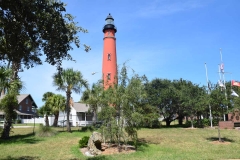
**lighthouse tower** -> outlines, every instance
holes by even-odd
[[[104,85],[105,90],[106,89],[110,86],[116,83],[117,83],[117,78],[116,80],[117,72],[117,64],[116,45],[116,41],[115,34],[117,31],[117,30],[114,24],[114,20],[110,13],[109,14],[105,20],[106,23],[103,28],[104,37],[103,40],[103,54],[102,73]]]

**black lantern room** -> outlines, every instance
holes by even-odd
[[[117,30],[114,24],[114,20],[110,13],[109,14],[105,20],[106,23],[103,28],[103,32],[105,32],[105,30],[109,29],[113,29],[115,32],[116,34]]]

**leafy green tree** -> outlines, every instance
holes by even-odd
[[[217,87],[215,88],[213,88],[215,89],[211,91],[210,98],[210,103],[212,107],[212,114],[214,119],[217,119],[217,123],[218,122],[223,119],[223,116],[222,116],[225,112],[226,108],[227,109],[226,107],[228,103],[227,99],[226,99],[224,91]],[[218,133],[219,141],[221,141],[220,129],[218,126]]]
[[[232,86],[231,83],[231,81],[227,81],[229,82],[226,82],[226,93],[227,97],[225,97],[227,101],[227,108],[226,113],[228,113],[234,111],[234,109],[240,109],[240,100],[239,100],[240,98],[238,97],[239,95],[240,97],[240,87],[236,86]],[[238,96],[237,96],[232,93],[235,92]],[[225,90],[224,91],[225,93]]]
[[[10,83],[9,83],[11,79],[12,70],[5,67],[0,67],[0,86],[1,96],[4,96],[7,91],[8,88],[10,88]]]
[[[56,94],[50,97],[49,98],[46,102],[46,105],[49,106],[50,109],[52,114],[53,114],[55,118],[54,119],[53,126],[57,127],[58,123],[59,113],[60,111],[64,111],[65,109],[66,104],[66,100],[65,97],[60,94]]]
[[[170,126],[170,123],[176,118],[176,114],[178,111],[178,109],[179,93],[178,91],[170,80],[164,79],[159,79],[157,78],[153,80],[146,85],[146,91],[148,95],[148,101],[151,105],[156,107],[159,109],[159,113],[163,116],[167,126]]]
[[[94,114],[93,118],[94,124],[96,123],[97,115],[98,108],[101,107],[102,98],[103,90],[102,83],[100,80],[99,82],[95,84],[95,82],[92,86],[91,89],[88,89],[84,91],[82,97],[81,96],[81,101],[82,101],[89,105],[90,109],[93,113]]]
[[[73,60],[68,51],[72,49],[71,43],[74,43],[79,48],[81,44],[77,34],[80,32],[86,33],[88,31],[78,26],[72,15],[66,13],[66,4],[60,1],[54,0],[35,0],[31,1],[27,0],[16,1],[8,0],[2,0],[0,3],[0,60],[3,62],[12,64],[13,73],[15,78],[17,78],[17,73],[22,66],[28,69],[36,65],[42,64],[42,59],[43,53],[46,57],[45,61],[52,65],[56,65],[60,70],[61,66],[62,60]],[[85,51],[90,51],[90,47],[83,44]]]
[[[48,117],[52,111],[51,112],[51,108],[49,102],[48,102],[50,98],[54,96],[55,94],[52,92],[47,92],[43,94],[43,96],[42,101],[46,103],[40,108],[39,107],[38,113],[43,116],[45,116],[45,122],[46,126],[50,127],[49,126],[49,121]]]
[[[72,91],[76,93],[80,93],[83,87],[88,88],[88,85],[87,80],[84,79],[80,71],[75,71],[71,68],[67,68],[69,69],[63,69],[61,73],[55,73],[53,76],[53,85],[57,87],[57,90],[66,92],[66,104],[67,122],[67,131],[70,132],[71,132],[70,123],[69,123],[70,105],[70,100]]]
[[[24,67],[28,69],[37,65],[42,64],[42,57],[46,57],[45,61],[50,64],[56,66],[61,73],[61,65],[63,60],[73,60],[71,56],[68,52],[69,50],[73,49],[72,44],[74,44],[78,47],[83,46],[86,52],[91,48],[85,44],[81,44],[77,34],[80,32],[87,33],[87,31],[81,27],[77,26],[77,24],[74,20],[73,16],[67,13],[66,12],[65,4],[60,1],[52,0],[35,0],[31,1],[27,0],[16,1],[8,0],[1,0],[0,3],[0,62],[2,66],[7,64],[12,70],[10,79],[10,84],[20,86],[14,82],[19,82],[18,71]]]
[[[16,95],[16,94],[11,93],[9,94],[8,94],[1,100],[0,105],[0,109],[2,109],[3,110],[5,114],[4,121],[4,128],[2,133],[1,138],[6,139],[8,139],[12,124],[14,119],[16,119],[17,115],[15,111],[14,110],[15,108],[16,110],[18,105],[18,101]]]
[[[3,92],[7,91],[7,93],[1,100],[0,105],[0,109],[4,111],[5,115],[4,122],[4,127],[3,131],[1,135],[1,138],[6,139],[10,138],[9,137],[10,132],[13,120],[16,119],[17,113],[13,110],[17,109],[18,105],[17,95],[18,95],[23,86],[21,81],[17,80],[19,79],[13,80],[11,78],[12,74],[12,70],[2,67],[1,66],[0,73],[0,87]]]
[[[45,102],[54,95],[56,95],[52,92],[47,92],[43,94],[43,96],[42,101]]]
[[[143,76],[139,76],[135,74],[132,77],[128,78],[127,68],[124,63],[124,65],[122,68],[117,77],[118,83],[111,86],[103,92],[102,96],[103,96],[102,101],[103,103],[101,112],[99,114],[99,118],[104,122],[102,129],[105,133],[104,138],[107,134],[111,141],[117,142],[119,146],[122,139],[125,143],[127,141],[129,136],[137,145],[137,137],[138,139],[137,131],[143,123],[142,104],[144,99],[146,95],[144,89],[143,83],[147,78]]]
[[[194,117],[197,117],[198,119],[199,124],[197,125],[200,125],[200,117],[202,116],[208,105],[208,102],[207,93],[204,87],[199,87],[199,85],[193,84],[193,83],[189,81],[182,87],[181,91],[182,107],[183,105],[185,115],[190,117],[191,119],[192,129],[193,127],[193,121]]]
[[[48,128],[50,126],[49,121],[49,117],[48,119],[49,115],[53,114],[51,113],[51,109],[49,105],[45,102],[45,105],[44,105],[38,109],[39,116],[40,115],[41,115],[45,117],[44,122],[45,120],[45,124]]]
[[[143,127],[156,128],[160,127],[160,123],[158,119],[160,117],[159,112],[159,110],[155,107],[147,103],[143,103],[142,106],[142,107],[141,111],[140,111],[143,116],[143,121],[142,123]]]

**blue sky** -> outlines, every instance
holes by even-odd
[[[204,63],[207,62],[209,80],[216,83],[219,78],[218,71],[218,64],[220,64],[220,48],[222,48],[222,57],[225,68],[225,72],[232,72],[224,74],[227,81],[232,79],[240,81],[240,49],[238,48],[240,43],[240,0],[147,0],[63,0],[67,5],[67,12],[75,16],[75,21],[82,27],[90,32],[86,34],[80,33],[79,36],[82,44],[86,44],[91,46],[92,50],[87,53],[81,48],[74,48],[70,53],[77,62],[64,61],[63,68],[73,68],[82,72],[83,76],[91,84],[102,78],[101,75],[103,44],[103,34],[102,29],[105,23],[105,19],[109,12],[113,16],[117,30],[116,36],[117,40],[117,56],[118,66],[127,61],[127,65],[140,75],[145,74],[150,81],[155,78],[178,79],[182,78],[201,85],[206,85],[206,77]],[[31,94],[39,108],[44,104],[41,100],[44,93],[49,91],[65,95],[65,92],[57,92],[55,87],[52,84],[53,81],[52,76],[56,71],[56,67],[45,63],[25,71],[19,74],[25,85],[24,94]],[[79,101],[81,95],[72,93],[73,101]],[[95,75],[90,74],[97,71]]]

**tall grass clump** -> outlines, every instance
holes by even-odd
[[[47,126],[43,126],[42,123],[39,127],[39,129],[36,134],[36,136],[41,137],[49,137],[53,136],[57,134],[57,131],[53,129],[54,128]]]

